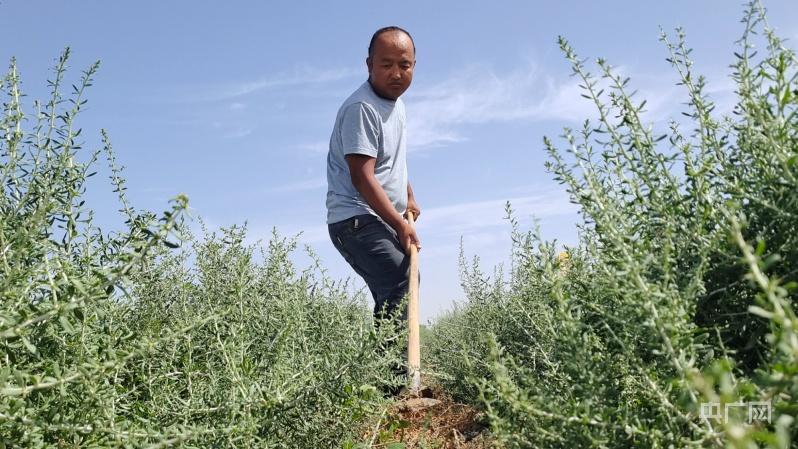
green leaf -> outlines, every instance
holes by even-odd
[[[758,306],[749,306],[748,311],[753,314],[767,319],[772,319],[774,315],[773,314],[773,313],[762,308]]]
[[[26,337],[22,337],[21,340],[26,349],[33,354],[37,354],[37,349]]]
[[[75,329],[69,321],[65,316],[61,315],[60,317],[59,315],[59,322],[66,333],[70,334],[74,333]]]

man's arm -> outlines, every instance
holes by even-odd
[[[347,154],[345,157],[347,161],[353,185],[372,209],[388,224],[396,231],[400,242],[408,252],[411,244],[416,244],[417,248],[421,249],[420,242],[415,232],[396,210],[382,187],[374,176],[375,158],[359,154]]]
[[[415,200],[412,188],[410,183],[408,180],[407,191],[408,195],[407,210],[412,211],[414,216],[414,220],[417,220],[421,213],[420,208]]]

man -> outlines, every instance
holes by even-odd
[[[406,307],[398,310],[402,300],[408,289],[409,259],[410,245],[421,246],[416,233],[403,217],[409,210],[418,218],[420,212],[407,176],[404,102],[399,98],[410,86],[415,65],[415,45],[408,32],[398,27],[387,27],[376,31],[371,40],[366,61],[369,77],[343,104],[338,111],[329,146],[327,161],[328,188],[326,201],[329,235],[335,247],[367,284],[375,301],[374,314],[377,319],[393,318],[404,321],[407,317]]]

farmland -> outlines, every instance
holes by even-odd
[[[798,321],[794,312],[798,257],[798,58],[771,29],[759,4],[749,4],[730,68],[737,100],[732,113],[717,113],[704,78],[694,71],[687,39],[681,30],[660,37],[684,94],[684,112],[664,129],[654,129],[642,118],[646,100],[634,94],[634,83],[602,59],[589,63],[562,37],[558,45],[598,116],[556,138],[544,137],[552,179],[564,186],[581,212],[580,243],[566,248],[518,225],[510,203],[506,209],[513,249],[508,273],[487,272],[476,257],[459,260],[465,300],[424,332],[424,364],[426,378],[455,400],[477,411],[490,443],[502,448],[649,447],[790,447],[796,439],[795,415],[798,408]],[[188,197],[180,195],[161,213],[136,209],[127,196],[126,180],[108,134],[103,131],[98,152],[85,150],[79,122],[99,63],[77,76],[67,70],[68,48],[54,66],[46,102],[26,104],[14,60],[2,82],[0,236],[0,346],[0,447],[186,447],[314,448],[319,447],[403,447],[405,443],[372,438],[392,403],[379,392],[400,382],[388,373],[401,354],[388,341],[397,333],[389,320],[376,327],[363,295],[352,295],[346,281],[331,279],[310,248],[304,249],[316,263],[298,268],[292,261],[298,239],[276,233],[263,245],[246,244],[247,228],[235,226],[194,235],[186,222]],[[91,205],[85,201],[87,180],[100,171],[108,174],[125,230],[105,232],[94,225]],[[769,413],[721,413],[731,404],[753,404]]]

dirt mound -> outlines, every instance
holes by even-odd
[[[420,397],[407,396],[400,399],[388,409],[376,430],[370,435],[371,447],[378,448],[400,449],[405,448],[473,449],[493,447],[487,437],[486,427],[482,422],[482,414],[472,407],[464,404],[457,403],[437,389],[428,390]]]

